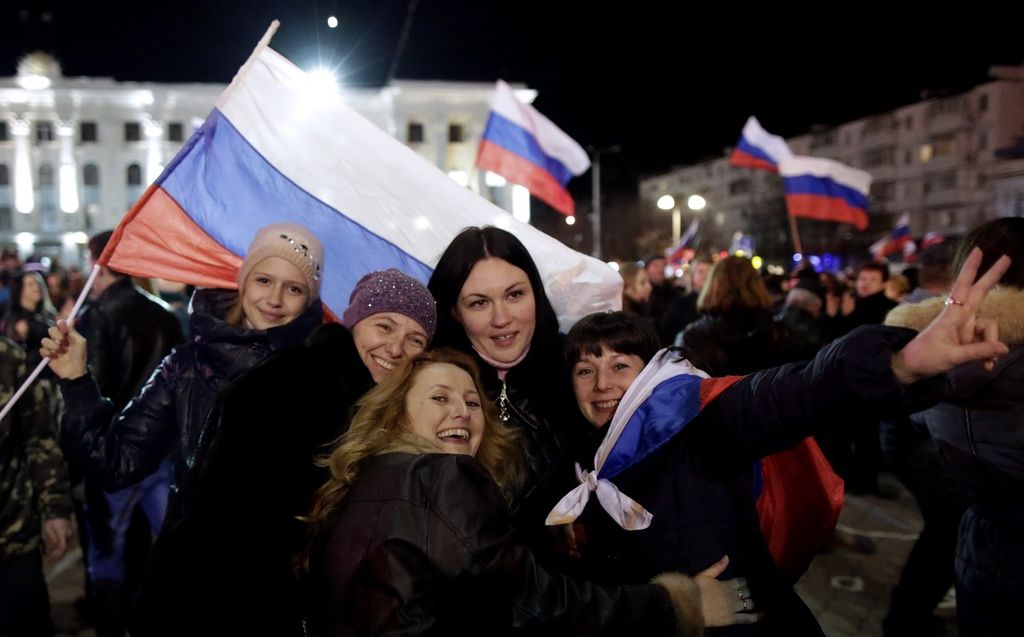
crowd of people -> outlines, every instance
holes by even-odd
[[[0,634],[53,634],[41,564],[65,552],[75,526],[83,540],[88,589],[99,636],[199,634],[522,634],[811,635],[823,633],[769,548],[757,509],[760,460],[816,438],[851,490],[876,491],[882,452],[879,431],[891,432],[887,449],[934,440],[949,463],[948,481],[967,493],[963,526],[945,558],[962,604],[962,634],[1007,634],[1021,552],[1019,517],[1000,506],[1020,499],[1020,458],[1011,454],[1021,411],[1012,385],[1020,371],[1021,219],[991,221],[965,237],[950,267],[922,273],[910,295],[940,294],[902,314],[885,294],[889,272],[882,263],[861,266],[849,290],[809,268],[795,273],[784,296],[774,293],[746,258],[694,259],[683,291],[666,279],[663,257],[622,268],[624,312],[590,315],[563,335],[536,264],[518,238],[496,227],[467,228],[449,243],[426,285],[396,269],[368,272],[354,287],[340,323],[324,323],[322,242],[301,225],[275,223],[258,231],[239,270],[236,290],[201,289],[192,294],[186,330],[170,305],[138,287],[131,277],[101,266],[90,305],[73,321],[58,320],[43,273],[10,274],[0,353],[1,390],[8,396],[34,360],[49,359],[48,372],[0,427],[5,503],[0,511]],[[584,482],[623,398],[651,389],[644,370],[682,364],[697,378],[721,378],[713,395],[672,392],[671,400],[700,400],[698,412],[633,416],[627,427],[671,430],[624,467],[614,481],[648,519],[634,527],[592,505],[563,524],[546,523],[565,492]],[[932,608],[905,572],[886,623],[891,630],[926,627]],[[132,550],[132,525],[142,524],[141,543],[153,546]],[[98,257],[110,236],[93,237],[89,254]],[[974,427],[965,438],[954,422],[964,413]],[[938,529],[951,515],[948,510],[924,520]],[[937,570],[935,553],[924,549],[920,561]],[[73,501],[71,479],[84,485]]]

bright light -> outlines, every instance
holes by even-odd
[[[512,213],[514,218],[519,221],[525,223],[530,223],[530,194],[528,189],[522,186],[514,185],[512,189]]]
[[[329,28],[333,29],[337,27],[339,23],[337,18],[334,16],[329,16],[327,19],[327,24]]]
[[[430,223],[428,219],[423,216],[419,216],[414,221],[414,227],[418,230],[424,230],[430,227]]]
[[[760,256],[754,255],[751,260],[752,266],[756,269],[760,270],[764,262]]]
[[[810,262],[815,268],[819,267],[821,263],[821,259],[817,256],[813,255],[809,257]]]
[[[703,210],[706,206],[706,200],[702,196],[698,195],[691,195],[687,200],[687,206],[690,210],[695,211]]]
[[[40,90],[49,88],[51,84],[51,80],[43,75],[31,74],[19,75],[16,82],[23,88],[29,90]]]
[[[485,172],[485,184],[489,187],[501,187],[505,186],[507,182],[506,182],[505,178],[498,174],[490,171]]]
[[[608,266],[613,270],[617,272],[620,270],[620,266],[618,262],[613,261],[609,261],[608,263],[607,261]]]
[[[574,225],[576,221],[576,220],[575,216],[570,216],[565,217],[565,223],[570,226]]]
[[[15,237],[15,241],[18,248],[19,252],[26,254],[31,253],[32,249],[33,249],[36,237],[33,233],[27,232],[20,232]]]
[[[738,249],[734,252],[735,256],[741,257],[745,257],[746,255],[746,251],[742,249]]]
[[[80,232],[74,232],[70,234],[74,243],[84,245],[88,243],[89,237],[85,232],[78,231]]]
[[[15,182],[15,206],[18,211],[25,214],[32,212],[34,205],[34,193],[29,152],[29,123],[24,120],[13,120],[10,129],[15,141],[15,160],[14,164]]]
[[[664,210],[672,210],[675,206],[675,200],[673,196],[667,194],[662,196],[658,199],[656,204],[659,209]]]
[[[309,71],[306,75],[306,84],[304,88],[305,96],[310,99],[323,99],[338,95],[340,91],[338,80],[334,73],[329,69],[322,67],[318,67]]]
[[[66,213],[73,213],[77,211],[79,207],[79,200],[77,191],[76,172],[74,164],[62,164],[59,169],[59,180],[60,190],[59,194],[61,210]]]
[[[467,187],[469,183],[468,175],[467,171],[463,170],[453,170],[448,172],[448,176],[454,181],[458,184],[463,187]]]
[[[795,262],[801,262],[803,258],[803,256],[799,253],[794,253],[792,259]]]

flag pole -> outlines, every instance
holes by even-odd
[[[789,219],[791,234],[795,252],[802,255],[803,251],[802,245],[795,216],[787,211],[787,215]]]
[[[49,363],[49,359],[44,358],[22,384],[13,396],[7,402],[0,411],[0,422],[8,414],[28,388],[42,372]],[[75,318],[90,290],[98,274],[100,267],[99,265],[95,265],[80,294],[69,315],[66,320],[70,323]]]

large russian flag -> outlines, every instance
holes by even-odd
[[[853,224],[858,230],[865,230],[868,225],[868,198],[872,178],[870,174],[830,159],[800,156],[785,157],[779,164],[779,173],[783,177],[789,215],[827,221]]]
[[[216,104],[207,119],[119,225],[99,262],[133,275],[158,277],[197,285],[233,288],[241,258],[260,226],[287,220],[308,226],[322,241],[325,251],[322,299],[329,310],[339,317],[357,280],[368,271],[395,267],[425,282],[447,244],[466,226],[496,225],[508,230],[522,240],[537,263],[564,330],[585,314],[620,307],[621,278],[603,262],[576,252],[455,183],[442,172],[346,105],[341,95],[327,91],[308,74],[268,47],[276,21]]]
[[[581,146],[530,105],[522,103],[508,84],[499,79],[492,101],[492,109],[483,134],[477,158],[477,166],[501,175],[511,182],[524,186],[535,196],[565,215],[574,215],[574,201],[565,187],[569,179],[586,171],[590,165],[589,158]]]
[[[778,165],[781,160],[792,156],[792,153],[783,137],[767,133],[754,116],[750,116],[744,126],[739,140],[730,157],[730,164],[735,166],[778,172]]]

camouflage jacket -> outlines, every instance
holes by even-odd
[[[37,380],[8,415],[0,423],[0,559],[26,554],[39,548],[43,521],[56,518],[71,519],[72,505],[68,473],[57,439],[57,416],[54,412],[53,388],[48,381]],[[0,405],[7,403],[26,375],[26,356],[23,350],[8,338],[0,338]]]

